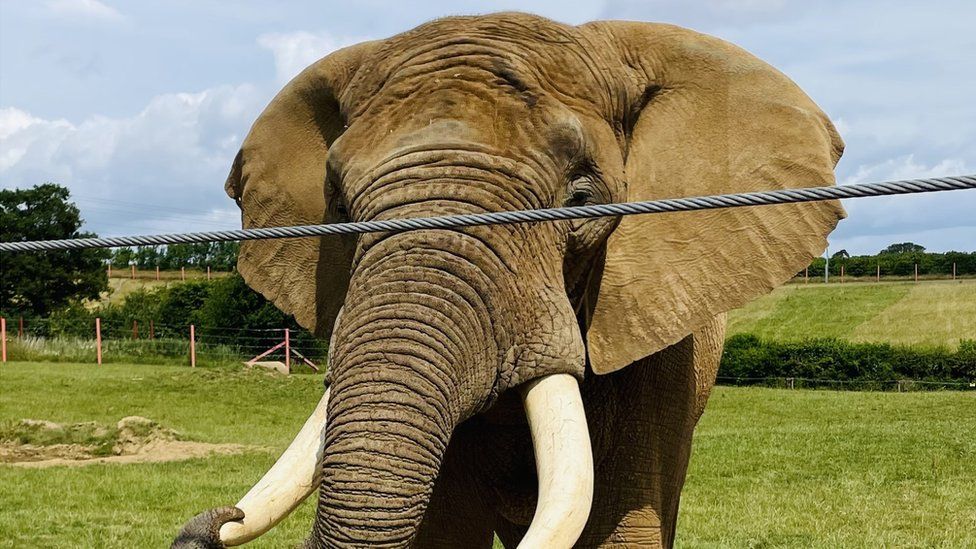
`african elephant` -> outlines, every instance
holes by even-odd
[[[714,381],[724,338],[725,313],[785,282],[825,248],[826,236],[845,214],[837,202],[683,213],[337,237],[251,241],[243,244],[238,266],[248,283],[308,328],[330,339],[328,391],[298,437],[264,479],[237,505],[204,512],[186,524],[174,545],[208,547],[240,544],[265,532],[318,486],[318,507],[308,547],[491,547],[494,531],[508,547],[671,546],[694,429]],[[826,115],[790,79],[751,55],[721,40],[669,25],[615,21],[569,26],[524,13],[439,19],[388,39],[354,45],[319,60],[290,82],[258,117],[235,160],[225,189],[238,202],[246,228],[542,208],[831,184],[843,143]]]

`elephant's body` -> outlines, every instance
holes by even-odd
[[[274,468],[239,507],[202,515],[188,525],[180,539],[218,547],[225,533],[219,522],[245,514],[242,525],[224,525],[235,544],[261,534],[291,509],[310,487],[319,484],[318,511],[308,544],[314,547],[474,547],[490,543],[492,531],[524,547],[671,545],[693,432],[715,375],[722,346],[724,314],[786,281],[818,255],[844,212],[836,201],[666,214],[312,239],[250,241],[243,243],[237,267],[248,283],[316,334],[330,337],[329,394],[316,410],[321,420],[295,441],[307,456],[287,452],[278,463],[304,463],[299,481]],[[225,187],[241,208],[246,228],[572,206],[832,184],[843,143],[825,114],[786,76],[732,44],[673,26],[618,21],[569,26],[531,15],[509,13],[437,20],[397,36],[340,50],[313,64],[285,87],[256,121],[235,161]]]
[[[711,323],[680,342],[621,371],[604,376],[587,376],[581,388],[592,435],[596,481],[592,513],[576,548],[633,547],[669,547],[673,543],[680,494],[688,464],[693,430],[703,411],[716,376],[722,352],[725,329],[725,315],[719,315]],[[462,424],[455,431],[415,546],[419,548],[490,548],[496,531],[506,547],[516,547],[528,526],[536,506],[535,468],[528,428],[520,405],[514,399],[500,402],[496,409]]]

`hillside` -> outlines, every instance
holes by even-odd
[[[794,340],[818,337],[831,337],[858,342],[881,342],[910,345],[944,345],[955,348],[961,339],[976,339],[976,280],[940,281],[884,283],[832,284],[828,286],[795,284],[786,285],[730,314],[728,335],[747,333],[774,340]]]

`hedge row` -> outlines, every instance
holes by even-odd
[[[788,377],[843,381],[878,381],[904,379],[921,381],[966,382],[976,381],[976,340],[964,340],[957,349],[896,346],[883,343],[855,343],[834,339],[813,339],[791,342],[767,341],[753,335],[741,334],[730,337],[726,342],[719,373],[723,377],[745,378]]]
[[[976,276],[976,252],[967,253],[963,252],[930,253],[925,252],[914,252],[910,253],[896,253],[830,258],[830,273],[838,276],[842,265],[847,276],[875,276],[879,266],[882,276],[913,276],[917,265],[919,275],[952,275],[954,263],[957,276]],[[807,273],[812,277],[823,277],[826,262],[824,258],[816,258],[810,264]],[[805,271],[800,271],[797,276],[803,276]]]

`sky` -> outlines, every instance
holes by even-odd
[[[303,68],[333,50],[360,41],[390,36],[440,16],[511,10],[529,11],[571,24],[602,19],[625,19],[674,23],[723,38],[744,47],[790,76],[830,115],[848,145],[836,173],[841,184],[931,176],[976,173],[976,36],[976,3],[969,0],[905,2],[762,0],[613,0],[574,3],[568,0],[442,0],[333,2],[210,0],[143,2],[112,0],[0,0],[0,188],[26,187],[49,181],[69,186],[89,229],[104,236],[239,228],[240,214],[222,187],[233,158],[252,122],[280,87]],[[976,251],[976,190],[844,201],[849,216],[830,237],[830,251],[845,249],[852,254],[874,253],[892,242],[916,241],[932,251]]]

